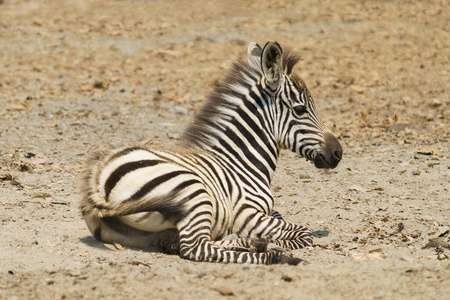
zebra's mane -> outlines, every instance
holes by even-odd
[[[226,111],[236,111],[240,105],[244,102],[246,97],[242,95],[242,89],[244,88],[248,90],[257,83],[260,83],[263,76],[262,70],[252,66],[240,59],[239,58],[232,66],[223,80],[221,80],[185,131],[180,141],[183,146],[189,148],[211,143],[211,138],[226,131],[226,124],[232,122],[234,117],[226,114]],[[290,50],[283,51],[283,69],[285,75],[291,75],[292,70],[301,57],[292,54]],[[236,95],[241,95],[241,97],[236,97]]]

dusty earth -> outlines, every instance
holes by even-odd
[[[2,0],[0,4],[0,194],[1,241],[0,246],[0,298],[5,299],[217,299],[450,299],[450,252],[449,248],[450,200],[449,84],[450,80],[450,8],[447,1],[122,1],[87,1]],[[338,136],[344,148],[344,158],[336,170],[322,171],[290,152],[283,152],[273,184],[277,208],[289,221],[308,226],[324,235],[315,239],[316,246],[292,252],[309,262],[295,267],[283,265],[265,266],[198,263],[183,260],[178,257],[103,244],[92,238],[79,213],[76,183],[89,151],[120,145],[138,144],[157,147],[169,147],[175,144],[182,130],[235,59],[245,57],[247,46],[252,40],[262,44],[273,39],[301,54],[303,59],[296,69],[308,85],[323,120]]]

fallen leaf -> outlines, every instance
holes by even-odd
[[[409,262],[413,262],[414,260],[414,258],[410,256],[404,256],[406,255],[402,256],[401,255],[400,260],[401,260]]]
[[[419,148],[416,152],[419,154],[426,155],[436,155],[440,156],[441,154],[441,152],[439,150],[432,147],[424,147],[420,149]]]
[[[93,84],[93,88],[106,90],[108,88],[107,84],[101,81],[97,81]]]
[[[361,117],[365,123],[369,125],[369,122],[367,116],[367,109],[365,108],[363,108],[363,111],[361,113]]]
[[[434,98],[429,104],[430,107],[438,107],[442,105],[442,102]]]
[[[110,78],[110,81],[114,83],[115,82],[117,82],[121,80],[121,77],[119,76],[114,77]]]
[[[286,282],[290,282],[294,281],[294,276],[291,274],[284,274],[286,275],[282,275],[281,279],[282,277],[282,281],[283,280]]]
[[[351,85],[350,88],[356,92],[358,93],[362,93],[361,94],[365,92],[365,88],[361,86],[357,85]]]
[[[212,289],[218,292],[222,295],[225,296],[234,296],[234,292],[230,289],[225,287],[217,287]]]
[[[350,244],[349,246],[346,247],[350,250],[357,249],[358,248],[358,244],[356,243],[352,243],[354,244]]]
[[[32,158],[36,156],[36,154],[31,152],[28,152],[24,154],[24,157],[27,158]]]
[[[360,185],[353,185],[349,187],[348,190],[353,191],[362,192],[366,192],[367,190],[367,189]]]
[[[376,248],[378,249],[373,249],[368,252],[370,253],[382,253],[383,252],[382,248]]]
[[[183,55],[183,53],[179,51],[171,50],[165,50],[164,49],[156,51],[156,54],[162,56],[166,56],[178,57]]]
[[[354,260],[359,261],[368,259],[369,260],[384,260],[386,257],[381,248],[380,248],[369,251],[368,253],[360,253],[356,252],[352,253],[352,256]]]
[[[15,104],[5,108],[7,109],[5,110],[12,111],[20,111],[27,110],[31,108],[31,105],[27,102],[25,102],[21,104]]]
[[[426,260],[437,260],[438,259],[438,255],[433,255],[425,257]]]
[[[79,89],[81,90],[79,91],[92,91],[93,87],[92,84],[84,84],[80,85]]]
[[[224,275],[222,277],[226,279],[231,278],[234,274],[235,276],[235,272],[229,272]]]
[[[52,201],[51,204],[56,205],[68,205],[68,203],[66,202],[56,201]]]
[[[32,172],[35,166],[31,163],[20,161],[14,161],[13,160],[12,165],[20,171],[23,172]]]
[[[137,261],[131,261],[130,264],[133,265],[137,265],[135,266],[141,265],[151,268],[151,265],[148,264],[143,262]]]
[[[121,244],[117,243],[113,243],[114,247],[118,250],[121,251],[125,249]]]
[[[45,165],[47,163],[47,159],[42,157],[35,157],[37,158],[33,159],[30,163],[36,166],[39,165]]]
[[[32,197],[33,198],[45,198],[43,199],[51,197],[51,194],[44,192],[37,192],[39,193],[35,193]]]
[[[13,180],[9,183],[11,183],[11,185],[19,187],[19,188],[23,188],[23,185],[19,182],[15,180]]]
[[[351,254],[353,255],[352,256],[354,260],[358,261],[363,260],[367,258],[365,253],[361,253],[355,252]]]
[[[438,229],[439,233],[438,231],[438,237],[442,237],[449,236],[450,238],[450,231],[449,226],[439,226]]]
[[[278,192],[283,188],[279,185],[273,188],[273,192]]]
[[[446,253],[442,252],[443,253],[439,253],[437,256],[437,259],[440,260],[446,260],[450,259],[450,255]]]
[[[10,181],[14,180],[13,179],[12,175],[8,172],[4,173],[0,175],[0,180]]]

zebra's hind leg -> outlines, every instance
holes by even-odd
[[[159,247],[165,252],[168,254],[179,255],[180,253],[180,244],[178,241],[172,242],[168,241],[164,241],[159,243]]]

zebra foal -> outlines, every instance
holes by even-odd
[[[287,256],[283,249],[298,249],[312,244],[311,232],[305,227],[284,221],[278,213],[272,210],[274,201],[269,187],[281,149],[289,149],[312,161],[319,168],[335,168],[343,155],[341,145],[331,132],[318,118],[313,100],[304,82],[291,72],[299,57],[283,51],[277,42],[268,42],[263,49],[255,43],[251,43],[248,49],[248,63],[240,61],[234,64],[225,80],[217,87],[181,139],[180,151],[159,151],[138,147],[121,148],[96,156],[89,163],[82,181],[82,193],[81,210],[89,229],[97,239],[106,242],[114,242],[133,247],[159,246],[166,251],[194,261],[273,264],[278,263],[298,264],[302,259]]]

